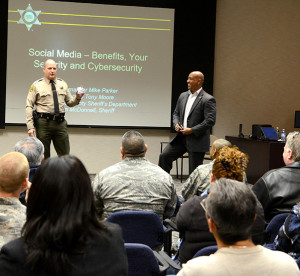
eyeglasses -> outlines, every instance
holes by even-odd
[[[204,198],[200,203],[200,204],[204,210],[207,218],[211,218],[211,217],[208,213],[206,207],[206,199],[208,198]]]
[[[205,212],[206,213],[207,213],[206,206],[206,198],[204,199],[201,201],[200,200],[200,205],[201,205]]]
[[[295,132],[292,137],[292,139],[293,139],[300,134],[300,132]]]
[[[211,216],[207,211],[206,207],[207,201],[206,202],[207,198],[204,198],[201,202],[200,200],[200,205],[201,205],[205,212],[206,218],[207,219],[211,218],[214,222],[214,223],[218,229],[218,226],[214,220]]]

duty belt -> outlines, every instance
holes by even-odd
[[[54,114],[53,115],[49,113],[39,113],[38,111],[38,116],[39,118],[43,118],[49,120],[57,121],[59,122],[64,121],[64,119],[65,113],[60,113],[58,116]]]

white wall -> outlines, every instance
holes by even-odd
[[[294,110],[300,110],[300,80],[299,76],[300,68],[300,0],[218,0],[217,4],[216,25],[215,59],[214,94],[217,101],[217,122],[213,132],[216,136],[233,135],[238,135],[239,123],[243,124],[243,134],[251,134],[252,124],[270,124],[275,127],[284,128],[289,132],[294,130]]]
[[[85,165],[90,174],[98,173],[101,170],[120,161],[121,160],[120,149],[122,136],[127,130],[127,129],[81,128],[69,128],[69,132],[71,149],[71,154],[76,155]],[[137,129],[144,137],[145,141],[148,146],[148,150],[145,156],[153,163],[158,164],[158,159],[160,151],[160,141],[168,141],[174,136],[173,132],[172,135],[169,130],[163,130]],[[0,156],[13,150],[15,143],[27,136],[27,132],[26,127],[16,126],[9,126],[4,130],[0,130]],[[57,156],[52,145],[51,150],[51,156]],[[187,163],[183,167],[187,169]],[[171,173],[175,173],[175,169]]]

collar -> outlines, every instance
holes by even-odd
[[[140,157],[128,156],[122,161],[133,162],[138,162],[142,160],[148,161],[147,160],[145,157],[146,156]]]
[[[202,91],[202,87],[193,94],[192,93],[189,89],[188,91],[189,95],[193,95],[194,96],[195,94],[196,98],[200,93]]]
[[[292,168],[296,168],[300,169],[300,161],[296,161],[290,164],[285,166],[285,167]]]
[[[20,201],[19,202],[19,198],[13,197],[0,197],[0,205],[20,205],[20,204],[22,205]]]
[[[44,77],[44,81],[48,84],[50,84],[50,80],[48,78]],[[57,78],[56,78],[53,80],[55,85],[57,82]]]

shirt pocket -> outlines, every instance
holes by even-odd
[[[42,105],[47,105],[52,103],[53,102],[53,98],[50,92],[48,91],[40,90],[42,91],[38,91],[38,97],[37,95],[38,102]]]
[[[58,89],[57,92],[58,95],[58,99],[60,103],[65,101],[66,94],[66,90],[62,89]]]

